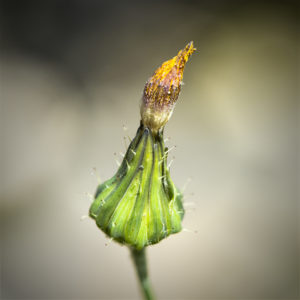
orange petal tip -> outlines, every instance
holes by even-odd
[[[177,55],[171,59],[163,63],[154,73],[149,79],[146,84],[144,90],[141,108],[141,116],[143,124],[155,133],[166,124],[169,119],[170,118],[181,89],[182,80],[184,68],[189,58],[196,49],[194,48],[193,41],[192,41],[179,51]]]

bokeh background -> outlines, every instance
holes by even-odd
[[[139,299],[139,290],[127,248],[109,241],[90,218],[80,218],[87,214],[98,179],[110,178],[118,168],[114,160],[121,160],[119,152],[125,152],[124,137],[133,137],[139,124],[139,103],[145,82],[162,62],[172,57],[192,39],[197,48],[185,70],[183,89],[172,118],[166,127],[166,136],[170,137],[169,146],[177,145],[170,158],[175,158],[170,171],[179,188],[185,186],[186,215],[183,223],[185,230],[148,249],[150,273],[158,299],[299,299],[299,223],[297,143],[298,139],[297,76],[298,1],[93,1],[89,0],[15,1],[1,1],[1,195],[1,299]]]

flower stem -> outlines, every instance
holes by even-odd
[[[147,269],[147,265],[145,251],[145,247],[140,250],[134,249],[136,248],[131,248],[131,253],[136,269],[139,281],[140,282],[143,293],[146,300],[153,300],[155,299],[153,293],[152,287],[151,287],[148,275]]]

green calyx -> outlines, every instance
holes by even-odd
[[[90,208],[90,216],[95,219],[97,225],[102,230],[110,237],[119,242],[140,250],[146,246],[157,243],[171,234],[181,231],[181,221],[184,214],[184,210],[182,204],[182,195],[176,187],[171,179],[167,166],[167,149],[164,145],[163,132],[159,131],[157,134],[153,134],[150,129],[141,124],[134,139],[129,146],[122,163],[117,172],[112,178],[99,185],[95,195],[95,199]]]

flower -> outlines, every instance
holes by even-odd
[[[170,117],[180,91],[184,67],[191,54],[195,51],[191,41],[183,50],[179,51],[178,55],[163,64],[146,83],[141,108],[141,123],[135,137],[130,144],[123,160],[116,174],[110,179],[98,186],[93,203],[90,208],[89,214],[96,222],[97,226],[113,239],[134,249],[141,250],[145,247],[159,242],[171,234],[181,231],[181,223],[184,213],[182,202],[182,195],[171,179],[167,165],[168,149],[164,146],[163,130],[161,130]]]

